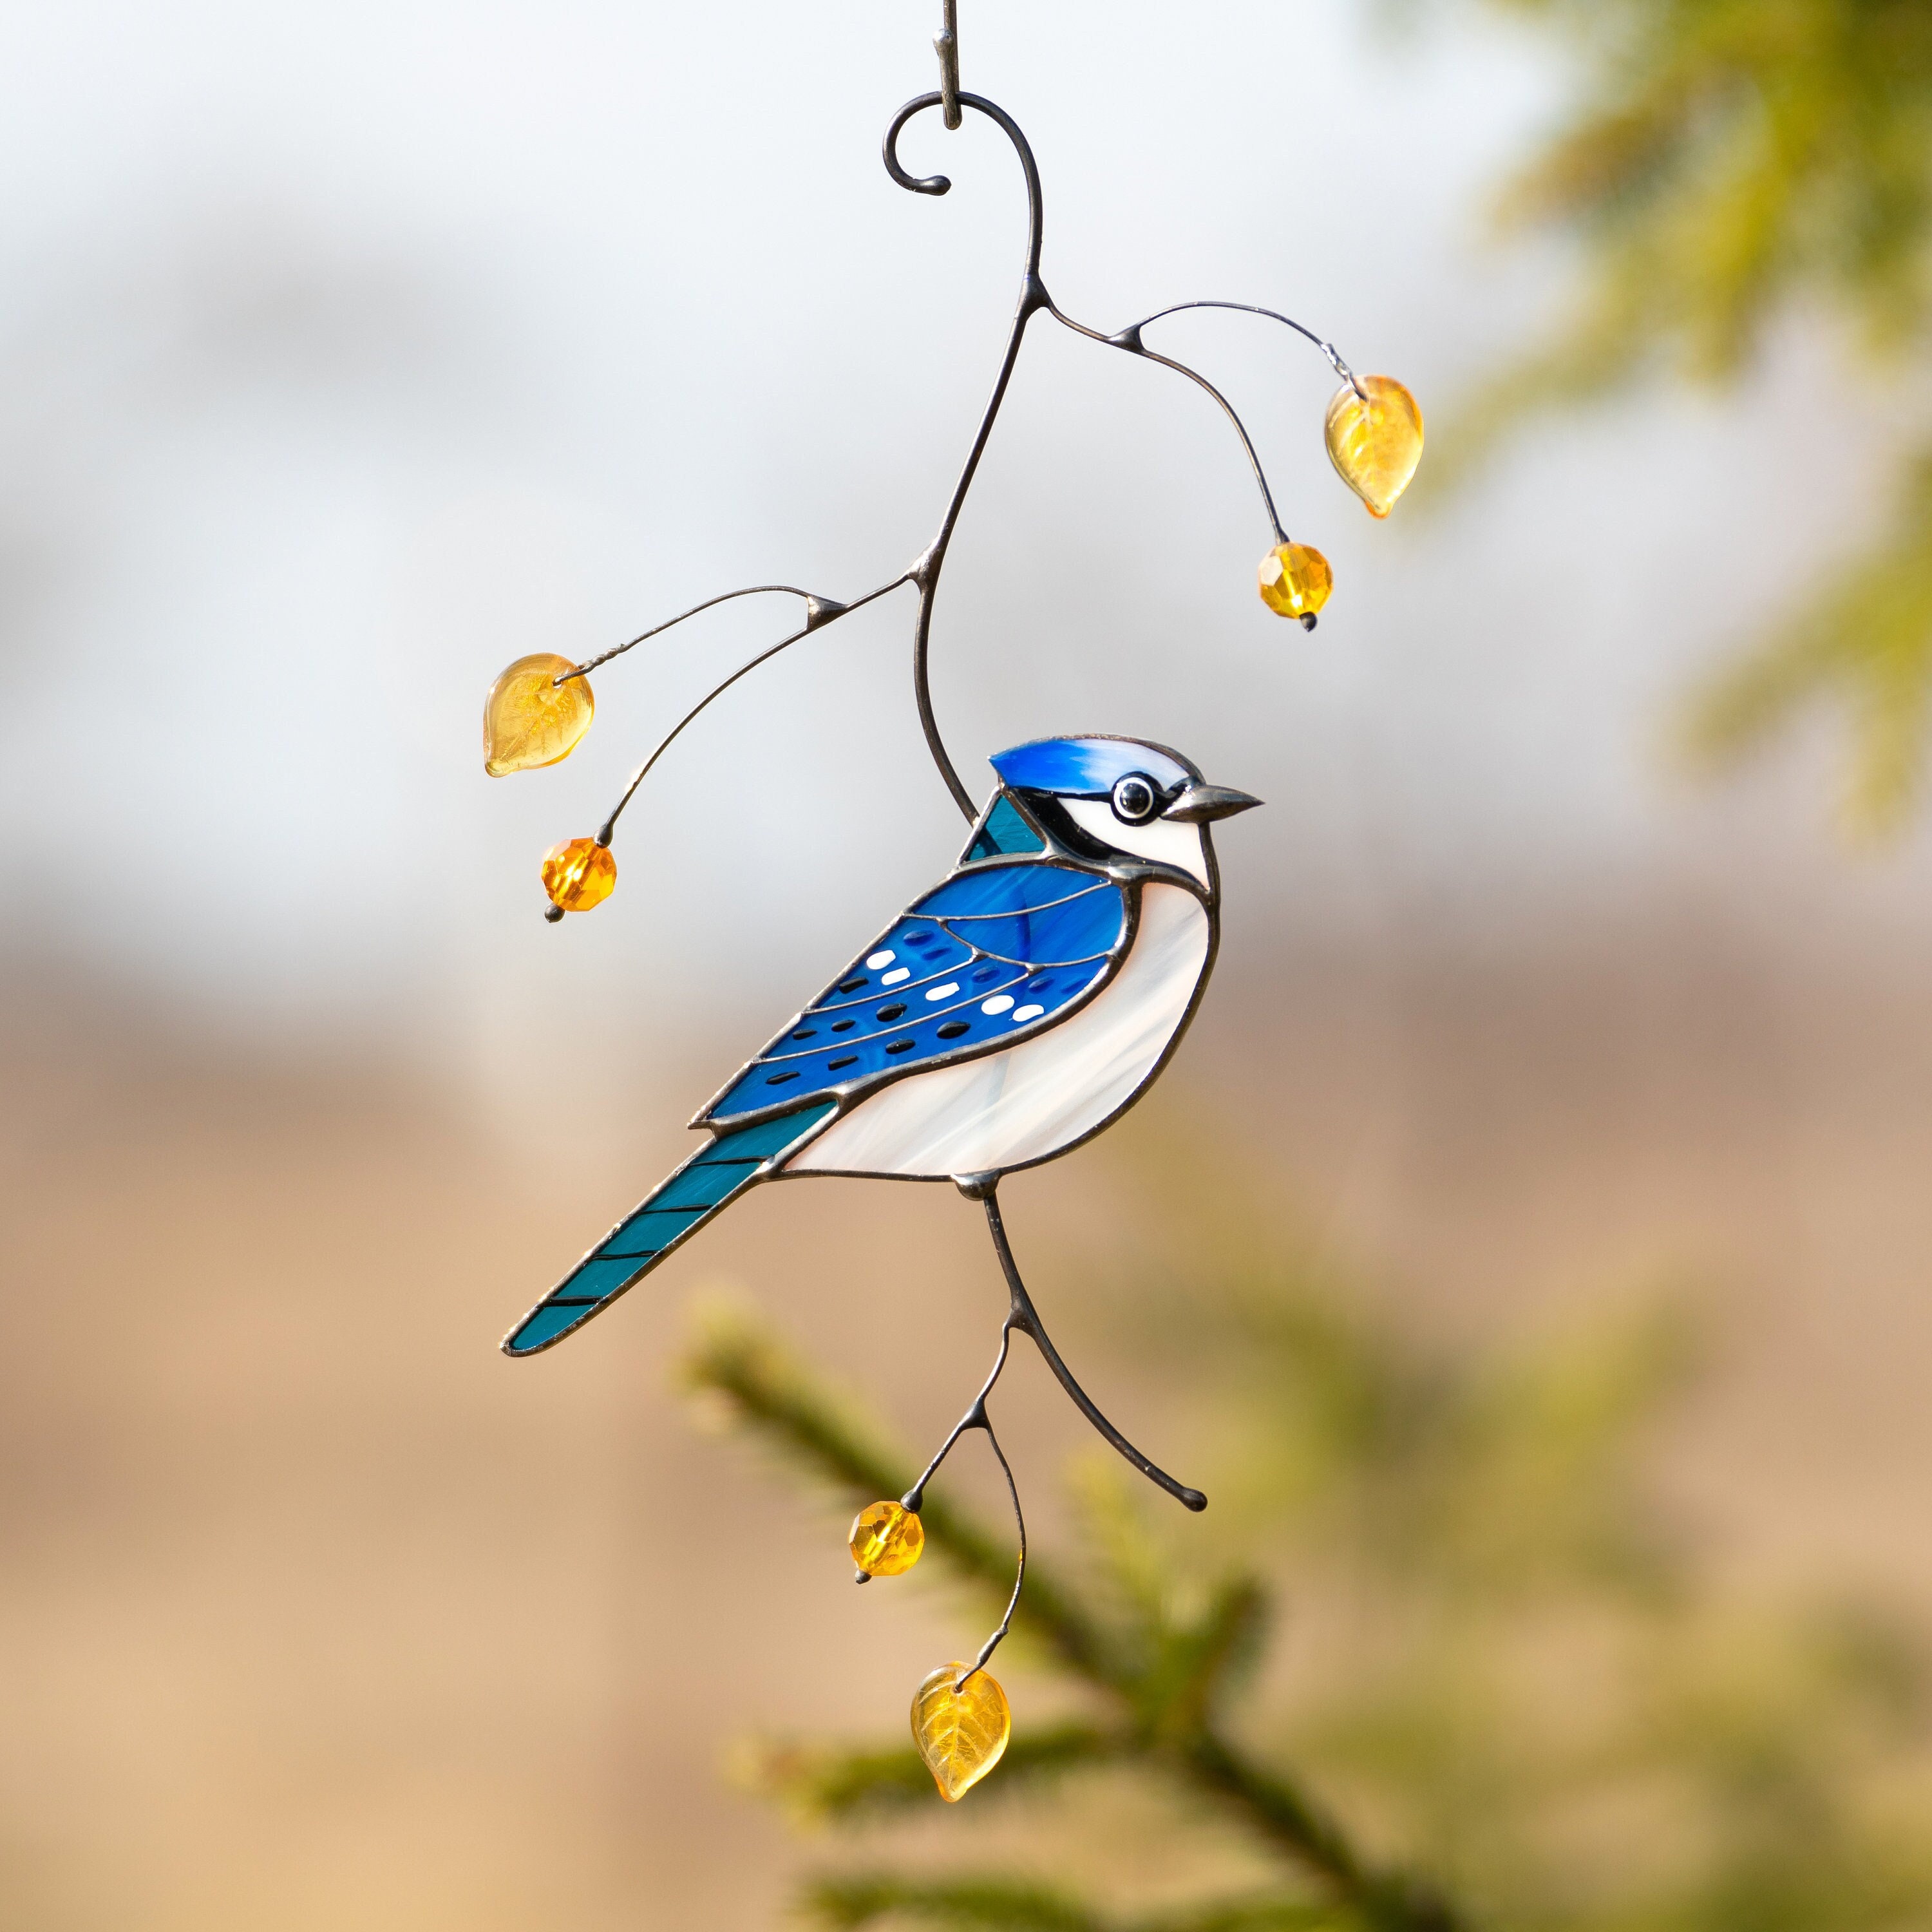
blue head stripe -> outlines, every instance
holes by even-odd
[[[1145,773],[1164,790],[1173,790],[1200,775],[1170,752],[1138,740],[1097,737],[1046,739],[1025,744],[994,755],[990,762],[1006,787],[1073,796],[1107,795],[1120,778],[1134,772]]]

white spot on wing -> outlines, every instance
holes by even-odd
[[[1043,1006],[1035,1004],[1030,1004],[1017,1010],[1011,1015],[1013,1023],[1017,1024],[1029,1021],[1040,1016],[1045,1010]]]
[[[958,982],[949,982],[928,991],[925,995],[928,1001],[938,1001],[957,994],[960,989]]]
[[[910,968],[900,968],[884,974],[880,982],[882,986],[890,986],[903,982],[910,976]]]
[[[892,950],[887,949],[876,952],[866,958],[865,964],[868,969],[875,970],[892,964],[896,955]]]
[[[1004,994],[999,994],[988,998],[982,1003],[981,1012],[989,1016],[996,1016],[1008,1010],[1014,1004],[1012,998]]]

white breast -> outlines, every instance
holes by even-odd
[[[934,1178],[1001,1170],[1048,1156],[1100,1125],[1127,1101],[1152,1071],[1185,1016],[1206,961],[1209,934],[1207,914],[1196,896],[1179,886],[1153,883],[1143,888],[1140,924],[1132,949],[1114,981],[1072,1018],[1010,1049],[956,1066],[908,1076],[865,1100],[787,1163],[787,1172]]]

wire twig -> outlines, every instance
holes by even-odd
[[[1023,1332],[1032,1339],[1056,1378],[1096,1430],[1135,1468],[1192,1510],[1204,1510],[1208,1500],[1203,1493],[1181,1484],[1153,1463],[1120,1434],[1086,1394],[1054,1348],[1020,1275],[998,1205],[996,1175],[960,1177],[957,1184],[968,1198],[981,1200],[1009,1292],[1009,1303],[993,1366],[974,1398],[915,1483],[901,1497],[902,1508],[916,1514],[921,1512],[927,1487],[964,1432],[982,1430],[1005,1475],[1012,1504],[1018,1538],[1018,1567],[1002,1623],[982,1648],[973,1666],[958,1679],[959,1688],[982,1667],[1010,1628],[1024,1579],[1028,1550],[1024,1521],[1016,1479],[989,1419],[986,1403],[1008,1363],[1012,1334]]]
[[[911,651],[914,698],[921,730],[936,770],[969,824],[978,808],[946,749],[931,698],[930,659],[932,616],[939,581],[955,530],[1010,382],[1030,320],[1041,310],[1084,338],[1172,369],[1199,386],[1223,411],[1241,442],[1276,542],[1288,541],[1254,441],[1228,398],[1197,370],[1146,346],[1141,332],[1154,321],[1190,308],[1222,308],[1257,314],[1280,322],[1316,345],[1360,396],[1361,386],[1333,345],[1290,316],[1256,305],[1207,299],[1174,304],[1110,335],[1079,322],[1055,305],[1040,278],[1044,195],[1030,143],[1015,122],[993,102],[958,90],[956,0],[944,0],[944,28],[935,44],[941,58],[942,88],[908,101],[891,122],[883,142],[883,160],[891,178],[908,190],[934,196],[949,193],[952,182],[944,175],[914,177],[898,161],[897,140],[905,124],[921,110],[940,105],[949,128],[961,125],[964,106],[989,118],[1006,134],[1021,164],[1028,204],[1028,236],[1020,292],[1002,361],[934,539],[904,574],[848,605],[785,584],[747,586],[712,598],[586,662],[553,681],[559,685],[598,667],[720,603],[754,594],[789,594],[806,601],[806,623],[732,672],[681,718],[638,768],[598,835],[598,843],[608,847],[619,818],[646,776],[684,729],[725,690],[804,637],[908,582],[920,592]],[[1076,1389],[1046,1342],[1036,1336],[1071,1394]]]
[[[1326,1898],[1384,1932],[1453,1932],[1459,1918],[1449,1903],[1400,1870],[1382,1868],[1365,1856],[1291,1772],[1265,1763],[1222,1731],[1211,1697],[1193,1696],[1171,1715],[1149,1709],[1147,1666],[1062,1580],[1050,1564],[1035,1557],[1028,1566],[1027,1595],[1011,1620],[1105,1699],[1114,1715],[1108,1727],[1056,1741],[1052,1763],[1137,1762],[1216,1802],[1261,1841],[1318,1882]],[[903,1462],[896,1451],[872,1438],[762,1336],[738,1325],[714,1330],[686,1361],[690,1382],[728,1397],[740,1421],[789,1450],[795,1460],[857,1502],[893,1493]],[[1000,1536],[938,1494],[920,1498],[927,1542],[935,1557],[998,1600],[1008,1594],[1008,1565]],[[905,1792],[931,1789],[914,1758],[907,1766]]]

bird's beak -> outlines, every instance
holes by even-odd
[[[1187,823],[1203,823],[1226,818],[1261,805],[1264,802],[1252,796],[1229,788],[1195,782],[1186,786],[1162,814],[1164,818]]]

